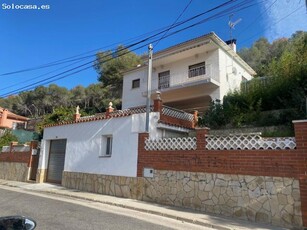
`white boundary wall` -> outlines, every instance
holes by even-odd
[[[48,127],[44,131],[44,137],[42,143],[42,151],[39,164],[39,169],[47,169],[48,163],[50,144],[50,140],[67,139],[64,171],[88,173],[121,176],[136,177],[137,173],[138,134],[145,131],[145,114],[133,114],[135,115],[124,117],[107,119],[103,120]],[[99,153],[105,148],[102,145],[102,135],[113,135],[113,140],[112,153],[111,157],[101,157]],[[159,117],[159,113],[151,113],[150,132],[152,137],[160,136],[155,129]]]

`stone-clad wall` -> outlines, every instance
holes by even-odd
[[[141,199],[142,192],[143,178],[124,177],[118,176],[114,176],[95,174],[82,173],[74,172],[70,172],[64,171],[62,178],[62,184],[64,187],[76,189],[83,191],[91,192],[108,195],[127,198],[137,199]]]
[[[242,219],[247,220],[288,227],[296,226],[301,228],[302,224],[301,205],[300,198],[299,181],[295,179],[291,178],[237,175],[216,174],[206,173],[197,173],[173,171],[161,171],[155,170],[154,178],[145,178],[145,188],[142,199],[144,200],[176,206],[192,208],[196,210],[227,216],[231,216]]]
[[[22,181],[24,182],[28,180],[28,178],[29,168],[27,163],[8,162],[0,162],[0,177],[1,179],[18,181]]]
[[[154,170],[154,178],[137,178],[101,175],[71,172],[63,172],[63,178],[62,185],[66,187],[91,192],[142,200],[149,201],[157,203],[189,208],[210,213],[219,214],[226,216],[231,216],[246,220],[259,222],[286,227],[302,227],[302,221],[299,180],[291,178],[237,175],[187,172]]]

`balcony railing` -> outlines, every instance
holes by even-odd
[[[200,70],[199,68],[189,70],[188,68],[183,72],[175,72],[171,70],[169,75],[159,76],[158,77],[153,79],[153,88],[156,89],[165,89],[174,87],[182,85],[200,81],[203,80],[207,80],[209,81],[211,77],[212,79],[212,73],[211,75],[212,70],[211,65],[206,65],[205,68],[203,66]]]

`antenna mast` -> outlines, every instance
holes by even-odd
[[[236,28],[235,27],[238,23],[242,21],[242,19],[240,18],[233,22],[231,21],[233,16],[235,15],[233,14],[232,13],[229,17],[229,20],[228,25],[230,29],[230,38],[231,44],[233,39],[232,34],[232,30]]]

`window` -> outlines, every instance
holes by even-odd
[[[140,86],[140,79],[136,79],[132,81],[132,88],[134,89],[135,88],[139,88]]]
[[[112,154],[112,147],[113,137],[111,136],[102,136],[101,150],[99,156],[102,157],[110,157]]]
[[[160,89],[169,88],[170,84],[170,71],[165,71],[158,74],[158,89]]]
[[[194,65],[189,66],[189,78],[196,77],[196,76],[205,75],[206,73],[206,71],[205,62],[201,62],[203,63],[199,63]]]
[[[106,150],[105,155],[107,156],[111,156],[112,152],[112,136],[111,138],[110,136],[106,138],[107,142],[106,140]]]

